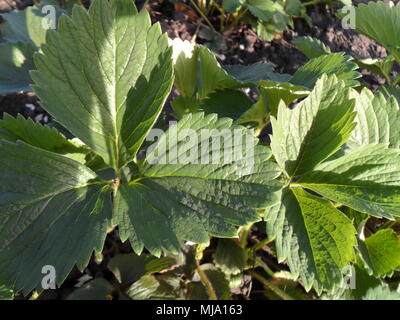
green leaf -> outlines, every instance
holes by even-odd
[[[199,100],[206,98],[213,92],[224,89],[255,86],[258,81],[268,79],[273,75],[273,64],[258,63],[248,66],[221,66],[212,52],[204,46],[191,44],[187,41],[183,41],[177,38],[172,41],[174,66],[175,72],[175,80],[174,84],[182,96]]]
[[[35,55],[35,62],[38,70],[31,73],[35,83],[34,90],[39,97],[44,108],[59,122],[102,157],[106,163],[117,169],[133,159],[145,137],[155,122],[172,85],[172,50],[168,49],[167,37],[161,34],[161,30],[158,24],[151,26],[149,15],[146,10],[138,13],[132,1],[128,0],[115,1],[95,0],[88,11],[78,6],[74,7],[71,19],[66,16],[60,18],[57,31],[48,30],[46,44],[42,46],[43,54]]]
[[[202,100],[190,97],[182,96],[184,95],[180,95],[171,100],[171,104],[172,110],[173,108],[175,118],[179,119],[183,117],[185,115],[191,113],[197,112],[198,110],[199,105],[201,104]]]
[[[146,275],[148,276],[144,276],[139,280],[132,285],[126,292],[129,297],[134,300],[140,300],[151,299],[153,294],[155,293],[158,288],[159,288],[160,284],[156,279],[156,278],[150,275]]]
[[[118,254],[110,260],[107,267],[114,275],[119,282],[125,285],[130,284],[140,279],[146,272],[146,264],[156,258],[149,255],[124,254]]]
[[[223,68],[228,74],[231,77],[237,82],[235,85],[237,87],[246,87],[253,86],[262,80],[267,80],[274,76],[273,72],[274,68],[274,65],[267,63],[256,63],[254,64],[245,66],[241,65],[224,65]]]
[[[400,268],[400,240],[396,233],[391,229],[378,230],[379,231],[361,242],[360,248],[361,256],[370,270],[372,270],[373,274],[378,277],[389,275]]]
[[[102,250],[107,230],[110,224],[111,202],[111,190],[103,189],[102,185],[91,181],[97,177],[93,172],[77,162],[56,154],[33,147],[21,142],[15,143],[0,140],[0,178],[2,182],[0,186],[0,202],[1,206],[0,227],[0,282],[15,287],[16,292],[22,288],[26,294],[33,289],[42,290],[39,285],[43,277],[42,268],[47,265],[54,266],[56,273],[55,283],[61,284],[75,264],[82,270],[86,266],[94,249],[98,251]]]
[[[391,96],[395,97],[399,105],[400,101],[400,88],[396,86],[387,85],[383,85],[378,88],[379,92],[381,92],[387,99]]]
[[[355,110],[357,113],[355,120],[357,124],[352,134],[348,143],[351,147],[377,143],[388,143],[391,148],[400,148],[400,129],[398,125],[400,122],[400,110],[397,101],[394,97],[385,98],[381,93],[374,95],[371,91],[365,88],[359,94],[355,90],[351,92],[351,96],[356,99]]]
[[[394,58],[390,56],[391,57],[381,58],[383,59],[375,58],[376,59],[368,58],[356,58],[355,61],[359,66],[360,67],[375,73],[385,78],[389,83],[391,82],[390,77],[390,75],[392,71],[395,60]]]
[[[228,13],[232,13],[234,12],[244,4],[245,0],[223,0],[223,6],[224,10],[228,12]]]
[[[0,133],[1,138],[14,142],[20,140],[35,147],[54,152],[59,153],[79,152],[80,150],[77,146],[67,139],[58,131],[54,128],[35,122],[31,119],[26,119],[20,114],[15,118],[6,113],[5,113],[0,121],[0,129],[7,130],[8,140],[5,135]]]
[[[5,286],[4,285],[0,285],[0,301],[5,300],[13,300],[14,296],[13,291]]]
[[[35,48],[30,44],[18,42],[16,43],[0,43],[0,94],[6,94],[21,91],[27,92],[31,91],[30,85],[32,82],[29,74],[29,70],[34,69],[33,56]]]
[[[67,300],[112,300],[112,292],[113,288],[111,284],[106,280],[102,278],[98,278],[93,280],[92,280],[85,284],[80,288],[79,288],[74,291],[69,295],[68,294]]]
[[[276,246],[279,262],[287,260],[291,273],[301,277],[304,287],[308,292],[313,286],[319,294],[324,289],[332,291],[343,283],[342,270],[354,260],[354,247],[357,243],[355,237],[356,231],[351,222],[345,215],[334,207],[329,201],[311,195],[299,188],[287,189],[282,192],[281,202],[267,210],[266,214],[267,226],[267,232],[270,238],[276,238]]]
[[[141,279],[130,286],[126,293],[131,299],[136,300],[162,300],[181,299],[182,295],[181,282],[179,277],[166,275],[156,276],[148,275],[144,275]]]
[[[393,2],[386,3],[381,1],[375,2],[372,1],[367,4],[360,4],[356,7],[355,11],[356,31],[370,38],[383,45],[390,50],[400,46],[400,35],[398,31],[400,28],[400,23],[399,19],[400,13],[400,5],[394,5]]]
[[[269,113],[266,95],[262,92],[259,96],[258,101],[255,103],[244,112],[242,113],[235,123],[238,124],[247,124],[253,122],[257,123],[259,128],[263,128],[269,120],[266,118],[269,118]]]
[[[331,52],[330,48],[325,45],[324,43],[317,39],[309,36],[305,36],[301,37],[296,37],[296,38],[292,40],[292,42],[296,47],[297,49],[303,53],[306,57],[310,59],[317,58],[323,55],[330,54],[331,54]]]
[[[388,285],[382,285],[380,286],[368,289],[364,297],[363,296],[363,300],[400,300],[400,295],[397,291],[393,290],[390,289]]]
[[[176,259],[172,257],[161,257],[163,258],[154,259],[150,261],[146,264],[146,269],[145,267],[146,274],[150,274],[161,273],[166,271],[172,267],[176,266]]]
[[[261,20],[267,21],[272,18],[277,11],[281,12],[285,12],[282,6],[277,2],[276,2],[269,0],[255,0],[250,3],[247,3],[246,5],[251,13],[256,17]]]
[[[297,183],[320,194],[327,198],[364,213],[377,217],[384,217],[391,219],[400,214],[400,150],[396,149],[388,149],[386,144],[374,144],[361,147],[342,157],[322,164],[301,178]]]
[[[360,78],[361,74],[355,71],[358,67],[356,63],[352,62],[352,58],[344,55],[344,53],[334,53],[332,54],[327,54],[311,60],[297,70],[290,81],[292,84],[312,89],[320,77],[325,74],[330,75],[335,74],[338,79],[344,81],[346,85],[350,87],[356,86],[360,83],[356,79]]]
[[[206,98],[200,100],[200,99],[191,98],[183,96],[179,96],[173,99],[171,103],[177,117],[181,118],[186,114],[202,111],[206,114],[215,113],[222,117],[229,117],[235,119],[237,119],[252,106],[253,102],[244,92],[234,89],[224,89],[222,90],[218,90],[209,94]]]
[[[242,127],[232,127],[232,120],[225,118],[219,119],[214,115],[205,116],[201,113],[187,115],[168,130],[148,152],[146,159],[139,169],[142,177],[120,186],[115,199],[114,222],[120,226],[120,235],[123,242],[129,238],[135,252],[140,253],[145,246],[153,255],[160,255],[162,249],[179,250],[178,238],[198,243],[209,243],[209,235],[220,237],[233,237],[237,235],[236,226],[260,220],[254,209],[261,208],[278,200],[275,193],[282,186],[274,179],[281,175],[276,165],[267,159],[272,155],[267,147],[256,146],[257,140]],[[220,143],[223,136],[224,144]]]
[[[271,118],[273,133],[271,140],[271,148],[277,162],[289,177],[299,176],[311,170],[317,165],[334,153],[344,144],[349,137],[354,127],[353,121],[355,114],[353,112],[354,101],[349,99],[349,90],[346,90],[344,81],[340,81],[334,76],[327,77],[323,76],[317,83],[314,89],[306,99],[302,101],[292,110],[288,109],[285,104],[281,103],[279,107],[277,119]]]
[[[302,1],[296,0],[287,0],[285,6],[285,12],[290,15],[295,16],[300,16],[302,15],[302,11],[304,7],[301,2]]]
[[[289,17],[283,12],[279,11],[275,11],[270,20],[264,21],[266,20],[258,20],[253,24],[256,29],[257,33],[261,39],[265,41],[269,41],[273,40],[276,35],[283,32],[286,28],[290,21]]]
[[[238,274],[242,272],[246,266],[247,260],[247,253],[246,249],[240,247],[234,240],[228,239],[219,239],[218,242],[216,252],[214,255],[214,261],[216,266],[223,271],[226,275]]]
[[[358,256],[357,262],[354,266],[352,272],[352,279],[350,279],[349,284],[353,281],[354,287],[341,288],[331,296],[326,297],[329,299],[338,300],[400,300],[400,294],[394,290],[391,290],[389,286],[385,283],[378,279],[368,274],[366,270],[363,267],[359,257]]]
[[[203,100],[198,107],[197,110],[206,113],[204,114],[216,113],[220,117],[228,117],[233,119],[237,119],[253,105],[253,101],[243,92],[238,90],[230,89],[225,89],[210,94],[209,97]]]
[[[264,80],[259,82],[260,91],[266,95],[268,100],[268,108],[272,116],[276,116],[277,114],[279,104],[281,100],[288,106],[289,104],[293,102],[297,99],[305,97],[311,92],[306,89],[286,82],[282,83],[279,83],[271,81],[266,81]]]

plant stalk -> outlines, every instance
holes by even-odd
[[[190,1],[192,5],[195,9],[205,21],[213,31],[217,33],[217,32],[212,24],[207,17],[203,12],[197,5],[194,0],[190,0]]]
[[[210,298],[210,300],[218,300],[216,293],[210,281],[207,276],[204,272],[200,267],[199,263],[197,261],[197,267],[196,269],[199,275],[201,281],[205,287]]]
[[[267,288],[273,292],[281,298],[281,299],[286,300],[294,300],[293,298],[278,287],[273,284],[267,280],[255,271],[249,271],[249,274],[261,283]]]

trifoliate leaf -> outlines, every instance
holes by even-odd
[[[353,121],[355,114],[352,110],[354,106],[354,101],[349,98],[349,92],[345,87],[345,82],[337,80],[335,76],[328,77],[324,76],[317,82],[314,89],[306,99],[302,101],[291,111],[286,105],[281,103],[279,107],[277,119],[271,118],[273,133],[271,140],[271,147],[276,160],[281,167],[286,173],[290,177],[301,175],[311,170],[319,163],[326,159],[338,150],[346,141],[350,135],[355,125]]]
[[[292,42],[296,47],[296,48],[304,54],[307,58],[311,59],[316,58],[323,55],[330,54],[331,54],[331,52],[330,48],[325,45],[324,43],[317,39],[309,36],[304,36],[302,37],[298,37],[292,40]]]
[[[357,113],[355,120],[357,123],[356,127],[353,131],[348,143],[350,146],[355,147],[369,144],[380,143],[388,143],[391,148],[400,148],[400,110],[397,101],[394,97],[385,98],[381,93],[375,95],[369,90],[365,88],[358,94],[354,89],[351,93],[351,97],[356,99],[355,110]]]
[[[101,156],[112,167],[119,168],[133,159],[138,149],[157,118],[172,85],[172,50],[168,49],[167,37],[161,33],[159,24],[151,26],[149,15],[146,10],[138,13],[132,1],[128,0],[111,1],[95,0],[88,11],[80,7],[74,7],[71,19],[66,16],[60,18],[57,31],[48,30],[46,44],[42,47],[43,53],[35,56],[35,62],[38,70],[31,74],[35,83],[34,90],[40,98],[43,106],[54,118]]]
[[[236,226],[260,220],[254,209],[271,205],[278,200],[275,193],[282,185],[273,179],[281,175],[276,165],[268,160],[271,155],[269,148],[258,146],[255,138],[242,127],[232,127],[232,120],[225,118],[219,119],[214,115],[205,116],[201,113],[186,116],[174,126],[169,129],[148,152],[146,159],[140,167],[142,177],[120,187],[116,195],[114,215],[114,223],[120,226],[120,235],[123,242],[129,238],[135,252],[140,253],[145,246],[153,255],[160,255],[162,247],[171,250],[179,250],[178,238],[198,243],[209,243],[209,235],[220,237],[232,237],[237,235]]]
[[[385,276],[400,268],[400,240],[396,233],[391,229],[385,229],[379,231],[361,242],[360,247],[361,256],[364,261],[370,270],[372,270],[373,274],[378,277]]]
[[[27,92],[31,91],[30,85],[32,81],[28,71],[34,69],[33,59],[33,55],[35,51],[35,47],[28,43],[16,42],[18,43],[0,43],[0,94],[6,94],[21,91]]]
[[[16,292],[23,288],[25,294],[35,288],[39,291],[43,290],[40,283],[45,275],[41,272],[45,266],[53,267],[56,274],[55,283],[61,284],[75,264],[81,269],[86,266],[94,249],[98,251],[102,250],[109,223],[111,210],[111,192],[100,192],[104,186],[93,181],[97,175],[79,163],[59,155],[33,147],[21,142],[15,143],[0,140],[0,178],[2,182],[0,189],[1,208],[0,221],[0,282],[15,287]]]
[[[327,198],[364,213],[377,217],[385,217],[392,220],[394,216],[400,215],[400,150],[396,149],[388,149],[386,144],[374,144],[361,147],[337,159],[321,164],[312,171],[303,176],[297,183],[320,194]]]
[[[335,74],[338,79],[344,81],[345,85],[349,87],[357,86],[359,83],[356,79],[360,78],[361,74],[355,71],[358,67],[356,63],[352,62],[350,57],[344,56],[344,53],[334,53],[332,54],[327,54],[311,60],[297,70],[290,81],[292,84],[312,89],[320,77],[325,74],[330,75]]]
[[[356,231],[351,222],[343,213],[338,210],[327,200],[311,195],[299,188],[290,189],[286,188],[282,193],[281,203],[269,208],[266,213],[267,231],[270,238],[276,238],[276,246],[279,261],[287,260],[291,273],[296,276],[300,276],[307,291],[314,287],[319,294],[323,289],[333,290],[343,283],[342,269],[350,264],[354,257],[354,247],[356,243]]]

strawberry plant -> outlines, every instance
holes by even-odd
[[[298,39],[296,44],[311,59],[292,75],[276,73],[272,64],[258,64],[247,66],[222,66],[207,48],[176,39],[170,42],[157,23],[152,25],[147,10],[138,11],[131,0],[93,0],[88,10],[75,5],[70,14],[61,14],[56,30],[48,30],[36,48],[31,44],[35,69],[30,72],[34,91],[43,107],[68,135],[20,116],[3,115],[0,124],[0,299],[11,299],[20,293],[35,299],[43,290],[44,270],[55,269],[53,285],[61,286],[75,265],[83,272],[92,260],[105,265],[110,278],[81,279],[78,289],[67,295],[69,299],[229,299],[235,290],[245,297],[249,277],[264,287],[266,297],[272,299],[399,299],[398,281],[386,281],[400,270],[400,242],[396,228],[400,214],[400,110],[398,100],[388,91],[375,93],[360,86],[356,60],[342,53],[333,53],[321,43],[311,38]],[[179,94],[171,102],[176,121],[164,132],[160,132],[160,114],[174,84]],[[130,247],[125,251],[114,250],[110,257],[104,254],[106,235]],[[265,252],[276,260],[273,268],[265,261]],[[389,49],[396,51],[395,42],[385,42]],[[355,279],[354,287],[349,288],[346,279]],[[371,221],[379,221],[373,231],[370,227]],[[284,271],[277,264],[287,264]],[[250,237],[256,231],[259,238]]]
[[[1,178],[5,183],[1,186],[0,281],[26,293],[39,286],[43,265],[53,265],[57,271],[57,283],[61,284],[75,263],[82,269],[86,266],[93,250],[101,251],[107,231],[118,225],[122,242],[129,240],[135,252],[141,253],[145,247],[151,253],[159,257],[163,249],[179,251],[179,239],[208,244],[209,236],[230,237],[237,235],[236,226],[259,220],[255,210],[274,203],[278,199],[275,193],[280,188],[278,167],[270,160],[271,150],[256,145],[255,139],[251,137],[251,145],[241,151],[240,158],[227,163],[189,165],[179,160],[192,148],[197,150],[197,145],[179,143],[168,137],[184,134],[185,130],[192,130],[233,129],[231,120],[197,114],[187,116],[169,130],[145,159],[138,159],[140,147],[156,120],[173,83],[172,51],[158,24],[151,26],[147,11],[137,12],[131,0],[115,1],[95,0],[88,11],[78,7],[73,8],[72,18],[61,16],[57,31],[49,30],[46,36],[46,43],[35,57],[37,69],[31,75],[35,83],[34,90],[41,100],[43,107],[79,140],[69,141],[57,131],[20,118],[15,119],[7,117],[1,121]],[[250,151],[254,151],[254,171],[241,175],[237,174]],[[154,161],[160,156],[166,156],[171,164]],[[244,138],[247,134],[244,128],[234,127]],[[211,152],[215,144],[210,144],[203,152]],[[230,142],[239,146],[242,142],[237,140]]]

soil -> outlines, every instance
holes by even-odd
[[[312,26],[308,25],[304,20],[299,19],[295,20],[293,29],[285,31],[281,39],[270,42],[261,41],[254,32],[247,25],[240,25],[224,33],[225,48],[217,53],[221,64],[239,64],[246,65],[261,61],[275,64],[277,72],[292,74],[307,61],[306,57],[291,44],[293,37],[308,35],[317,38],[330,47],[333,52],[343,51],[347,54],[374,58],[386,56],[385,49],[371,40],[357,33],[353,30],[344,30],[339,19],[335,15],[335,9],[322,4],[308,7],[308,13],[312,20]],[[160,22],[162,29],[172,38],[179,37],[184,40],[198,39],[200,43],[204,42],[199,35],[200,30],[204,27],[199,18],[190,14],[176,10],[171,2],[166,1],[150,1],[149,7],[153,22]],[[33,93],[16,93],[0,96],[0,119],[5,111],[14,116],[19,113],[41,122],[47,122],[51,119],[39,105],[38,100]],[[97,264],[93,258],[85,272],[91,276],[101,276],[106,278],[110,277],[109,273],[106,268],[107,256],[113,255],[117,252],[130,252],[129,244],[121,244],[115,232],[107,237],[105,248],[106,258],[101,264]],[[39,299],[55,299],[64,298],[72,289],[82,275],[78,270],[74,269],[60,290],[47,291]],[[0,0],[0,14],[14,9],[22,9],[32,4],[32,0]],[[378,85],[383,83],[383,79],[362,70],[363,75],[362,82],[373,89]],[[276,266],[280,269],[284,269],[284,266]],[[255,238],[258,235],[250,235]]]

